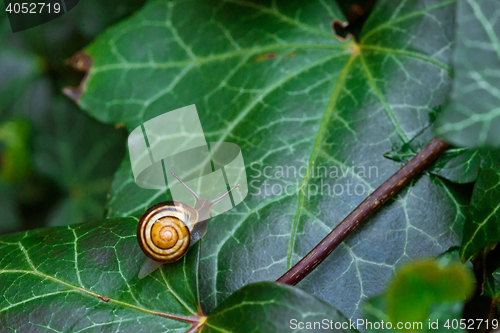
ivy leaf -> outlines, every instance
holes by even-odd
[[[237,332],[241,333],[250,332],[290,332],[290,330],[313,332],[359,332],[349,326],[350,322],[331,306],[297,288],[273,282],[260,282],[243,287],[234,293],[220,304],[209,316],[204,327],[201,332]]]
[[[260,283],[244,287],[221,304],[208,318],[199,311],[198,274],[199,246],[195,244],[182,260],[164,266],[142,280],[136,276],[145,257],[138,246],[135,233],[137,218],[120,218],[69,226],[40,229],[0,237],[0,329],[61,332],[74,331],[93,331],[184,332],[193,327],[203,328],[202,332],[210,331],[255,332],[289,332],[292,323],[320,321],[336,332],[358,332],[350,329],[335,329],[330,324],[349,321],[331,306],[296,288],[271,282]]]
[[[460,252],[462,261],[466,261],[469,257],[485,246],[500,242],[500,151],[485,151],[480,153],[481,158],[479,176],[475,185],[466,220],[464,227],[463,237]]]
[[[125,125],[129,130],[162,113],[196,103],[207,141],[231,141],[241,146],[251,187],[249,197],[233,211],[211,220],[207,235],[203,238],[200,272],[202,306],[209,312],[235,291],[249,283],[277,278],[302,257],[374,189],[400,168],[400,164],[382,156],[394,147],[408,142],[433,123],[435,109],[445,102],[450,88],[449,61],[453,39],[454,2],[449,0],[404,2],[380,1],[365,25],[360,45],[351,40],[339,41],[331,31],[331,21],[343,18],[334,1],[257,3],[241,0],[212,1],[151,1],[136,15],[107,31],[85,50],[93,63],[78,100],[81,107],[101,121]],[[336,307],[349,318],[359,317],[361,300],[381,292],[397,266],[410,259],[439,254],[458,244],[467,200],[460,187],[433,175],[422,175],[369,220],[299,286]],[[115,177],[107,211],[109,217],[141,215],[151,204],[169,199],[167,192],[140,189],[134,183],[129,161],[126,157]]]
[[[457,262],[452,263],[443,267],[432,260],[425,260],[407,265],[400,270],[387,290],[387,312],[392,321],[397,322],[403,322],[422,321],[428,316],[431,305],[435,303],[441,303],[455,301],[465,301],[473,290],[474,283],[471,275],[464,266]],[[407,297],[401,298],[404,293]]]
[[[478,151],[470,148],[451,148],[444,152],[426,171],[427,172],[440,176],[450,181],[461,184],[474,182],[477,178],[479,170],[479,164],[480,160]],[[413,139],[409,142],[404,144],[400,147],[395,147],[392,151],[385,154],[384,156],[393,160],[406,163],[418,153],[433,137],[431,128],[427,128],[424,132]]]
[[[451,325],[452,321],[455,320],[455,323],[459,323],[462,315],[464,305],[463,302],[450,302],[431,306],[429,316],[422,321],[410,322],[412,328],[418,328],[421,322],[422,326],[419,332],[459,332],[464,333],[468,331],[455,326],[455,330]],[[389,329],[386,327],[377,329],[377,325],[383,321],[386,323],[391,321],[385,312],[386,308],[386,301],[383,295],[370,298],[363,305],[363,311],[365,323],[363,327],[369,327],[364,331],[368,333],[375,332],[387,333],[400,332],[396,329],[397,323],[391,323],[393,329]],[[450,327],[444,327],[447,321],[450,325]],[[431,322],[433,326],[430,328],[429,326]],[[371,327],[367,322],[372,323]]]
[[[185,332],[191,324],[164,317],[173,315],[198,318],[198,283],[197,271],[199,251],[196,246],[181,260],[141,280],[136,277],[145,258],[138,245],[135,234],[137,218],[122,218],[80,224],[71,226],[40,229],[0,237],[0,328],[24,331],[44,330],[57,332],[119,330],[143,332]]]
[[[142,6],[145,0],[128,0],[116,1],[117,0],[104,2],[98,1],[82,1],[80,4],[79,2],[74,14],[70,10],[69,14],[75,15],[69,18],[62,26],[74,25],[76,29],[80,31],[86,38],[93,38],[108,27],[136,11]],[[67,12],[64,16],[68,16]]]
[[[438,260],[430,259],[420,260],[404,266],[396,274],[384,294],[371,298],[363,304],[365,320],[363,327],[368,332],[380,331],[372,323],[381,323],[383,319],[392,326],[384,326],[386,332],[412,332],[419,331],[423,332],[448,331],[450,328],[458,332],[467,332],[461,329],[457,330],[452,325],[451,320],[461,318],[463,307],[463,302],[470,296],[474,289],[474,280],[470,271],[458,261],[449,261],[448,255]],[[447,319],[451,319],[448,328],[444,326]],[[398,324],[407,325],[398,328]],[[429,327],[430,323],[434,323],[432,327]],[[366,322],[372,322],[371,326]]]
[[[457,2],[457,20],[455,32],[457,39],[454,55],[454,66],[455,76],[450,103],[438,117],[436,132],[448,141],[459,146],[473,146],[478,147],[487,146],[500,147],[500,141],[500,110],[499,106],[500,92],[500,79],[496,73],[500,68],[500,22],[496,19],[500,9],[500,3],[495,0],[466,0]]]

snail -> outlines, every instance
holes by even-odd
[[[193,245],[206,234],[208,223],[208,219],[211,218],[211,208],[241,184],[238,184],[216,199],[210,200],[201,197],[177,176],[173,172],[172,175],[193,195],[196,200],[194,208],[190,205],[186,203],[177,201],[169,201],[156,204],[149,208],[142,216],[138,224],[137,231],[137,239],[142,250],[148,258],[142,267],[139,273],[139,278],[141,279],[148,275],[165,263],[170,263],[179,260],[188,251],[189,247]]]

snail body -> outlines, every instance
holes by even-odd
[[[175,201],[169,201],[156,204],[151,207],[142,215],[137,228],[137,238],[141,249],[148,258],[141,269],[139,274],[139,278],[143,278],[158,268],[165,263],[170,263],[179,260],[188,250],[190,246],[192,246],[206,234],[208,224],[208,220],[211,216],[211,208],[226,196],[233,190],[241,185],[238,184],[230,190],[216,199],[208,200],[201,197],[179,178],[174,174],[172,174],[196,199],[195,207],[183,202]]]

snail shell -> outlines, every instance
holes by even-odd
[[[225,197],[232,191],[241,185],[238,184],[216,199],[208,200],[201,197],[177,176],[173,172],[172,175],[196,198],[196,203],[194,208],[188,204],[177,201],[169,201],[160,203],[151,207],[144,213],[139,222],[137,229],[137,236],[138,242],[143,252],[148,258],[143,265],[139,273],[139,278],[143,278],[158,268],[164,263],[168,263],[176,261],[182,257],[187,251],[190,246],[194,244],[204,236],[207,230],[208,220],[211,216],[211,208]]]
[[[147,210],[140,219],[137,229],[137,236],[139,244],[143,252],[150,258],[155,261],[165,263],[173,262],[181,258],[187,251],[191,242],[191,234],[195,225],[198,220],[198,213],[194,208],[187,204],[176,201],[169,201],[154,205]]]

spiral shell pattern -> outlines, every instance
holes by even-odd
[[[186,253],[190,243],[190,235],[192,228],[198,217],[198,212],[188,204],[175,201],[170,201],[157,204],[153,206],[144,213],[139,222],[137,230],[137,236],[139,244],[144,253],[150,258],[159,262],[173,262],[179,259]]]

